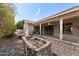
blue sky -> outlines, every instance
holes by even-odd
[[[17,22],[21,20],[26,19],[34,21],[36,21],[46,17],[57,13],[72,7],[77,5],[79,4],[73,3],[19,3],[15,4],[15,5],[17,9],[17,13],[15,19],[16,23]]]

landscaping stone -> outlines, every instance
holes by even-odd
[[[23,37],[23,39],[25,42],[27,46],[27,56],[49,56],[53,55],[51,47],[51,42],[50,42],[39,37],[37,37],[33,36],[33,37],[28,39],[25,37]]]

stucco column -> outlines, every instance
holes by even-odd
[[[40,25],[40,36],[41,34],[41,23]]]
[[[64,39],[63,38],[63,19],[61,17],[60,22],[60,40]]]

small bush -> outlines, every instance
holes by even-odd
[[[16,25],[17,29],[23,29],[24,21],[19,21]]]

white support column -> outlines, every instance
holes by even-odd
[[[63,19],[61,17],[60,22],[60,40],[64,39],[63,38]]]
[[[41,34],[41,23],[40,25],[40,36]]]

